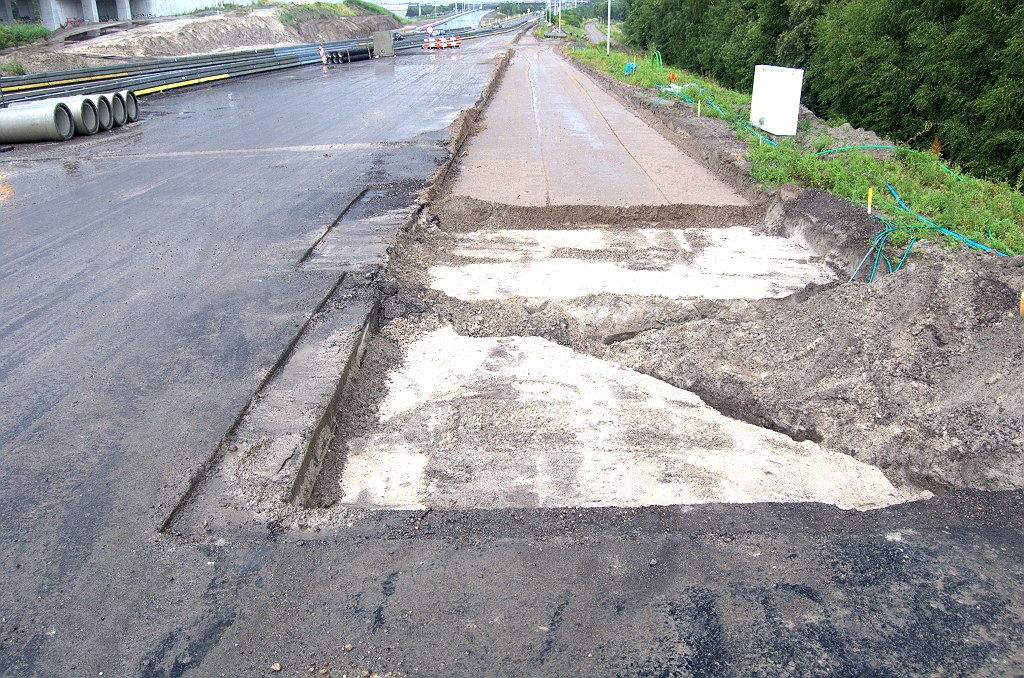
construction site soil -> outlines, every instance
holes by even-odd
[[[489,211],[470,201],[447,198],[438,202],[427,228],[401,235],[384,277],[380,278],[382,332],[370,344],[347,414],[345,438],[373,428],[378,407],[387,390],[387,375],[403,361],[401,349],[412,335],[450,324],[459,335],[475,337],[537,336],[599,358],[612,361],[695,393],[721,413],[804,440],[811,440],[879,467],[906,496],[955,488],[996,490],[1024,488],[1024,321],[1018,314],[1018,292],[1024,285],[1024,257],[1003,258],[925,245],[902,272],[870,283],[842,281],[808,288],[782,299],[689,302],[599,294],[571,301],[538,301],[523,297],[486,301],[460,301],[430,287],[429,267],[452,260],[453,234],[471,226],[486,230]],[[843,229],[843,204],[830,195],[814,190],[797,193],[790,203],[815,218],[841,217],[830,224]],[[343,453],[323,469],[314,506],[338,484]],[[581,323],[580,307],[607,311],[604,325]],[[549,220],[526,214],[510,227],[551,227]],[[632,226],[662,228],[678,225],[666,220],[641,223]],[[594,226],[590,220],[561,227]],[[842,254],[832,253],[826,260],[839,262]]]
[[[374,14],[362,10],[359,16],[326,18],[314,13],[296,15],[294,25],[286,25],[282,22],[277,8],[245,9],[207,15],[183,17],[141,25],[77,42],[59,43],[59,33],[55,33],[49,40],[9,51],[0,58],[3,64],[17,62],[27,73],[51,71],[107,65],[113,62],[229,51],[245,48],[369,37],[374,31],[399,29],[401,25],[391,16]]]
[[[609,208],[589,206],[513,207],[450,194],[457,166],[434,198],[397,239],[388,264],[378,279],[380,332],[371,340],[341,421],[341,432],[318,480],[309,505],[324,507],[336,502],[349,441],[378,427],[378,411],[388,391],[388,376],[401,366],[410,342],[447,325],[465,337],[540,337],[587,355],[610,361],[692,392],[725,415],[839,452],[880,468],[906,501],[956,489],[1017,490],[1024,488],[1024,322],[1018,303],[1024,284],[1024,257],[1003,257],[921,242],[900,272],[866,283],[866,270],[848,282],[877,230],[877,222],[854,204],[818,190],[790,186],[768,193],[759,192],[734,153],[744,145],[716,120],[688,118],[683,125],[665,125],[651,112],[647,95],[616,82],[607,89],[693,157],[715,171],[756,204],[750,207],[648,206]],[[471,263],[459,247],[466,233],[479,237],[516,231],[729,228],[740,224],[758,233],[788,238],[810,249],[833,273],[832,282],[811,284],[782,298],[694,300],[602,293],[567,299],[510,295],[499,299],[460,300],[439,290],[431,268]],[[630,262],[631,253],[562,249],[558,256],[591,260],[616,258],[628,268],[650,267],[649,260]]]

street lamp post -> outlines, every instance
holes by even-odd
[[[607,21],[606,44],[606,56],[610,56],[610,39],[611,17],[611,10],[612,0],[607,0],[608,4]]]

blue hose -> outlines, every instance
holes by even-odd
[[[1002,256],[1008,255],[983,245],[946,228],[942,227],[914,212],[910,209],[891,185],[886,183],[887,188],[896,200],[899,207],[914,216],[927,225],[923,226],[899,226],[878,215],[873,215],[887,227],[874,238],[869,249],[849,280],[852,283],[874,250],[875,255],[868,282],[873,282],[876,275],[879,262],[884,260],[890,273],[898,272],[906,262],[913,246],[918,240],[917,236],[913,235],[898,264],[894,268],[890,259],[884,254],[883,249],[890,235],[899,231],[910,231],[922,229],[938,231],[973,247],[987,251],[992,251]]]

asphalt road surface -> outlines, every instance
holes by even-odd
[[[1022,498],[1019,493],[958,493],[863,514],[814,504],[713,505],[694,508],[510,510],[372,514],[331,532],[265,530],[238,544],[201,546],[157,533],[196,465],[206,458],[305,320],[343,274],[380,259],[388,238],[356,234],[361,248],[335,268],[295,265],[317,237],[367,185],[408,185],[409,197],[444,157],[445,128],[459,109],[472,105],[490,74],[493,53],[508,38],[496,38],[460,52],[278,74],[150,99],[141,122],[120,132],[66,144],[21,148],[2,158],[0,376],[2,387],[0,494],[0,674],[7,676],[242,676],[299,674],[325,667],[332,675],[712,676],[717,675],[1019,675],[1024,669]]]
[[[607,35],[605,31],[598,27],[597,22],[587,22],[584,27],[586,34],[590,41],[594,43],[605,43],[607,40]],[[618,44],[615,40],[615,44]]]

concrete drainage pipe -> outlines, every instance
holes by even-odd
[[[75,130],[72,114],[68,106],[61,102],[44,101],[5,109],[0,109],[0,143],[12,143],[54,140],[63,141],[71,138]]]
[[[91,135],[97,133],[100,129],[98,116],[96,106],[90,98],[85,96],[76,96],[61,99],[60,102],[68,106],[73,120],[75,133],[79,135]]]
[[[139,117],[139,108],[137,98],[133,92],[129,90],[126,90],[119,92],[123,99],[125,104],[125,110],[128,123],[132,123],[137,121]]]
[[[122,95],[118,92],[114,92],[106,95],[109,99],[111,107],[113,122],[114,126],[123,126],[127,121],[127,117],[125,101]]]
[[[86,95],[95,105],[99,122],[99,127],[101,131],[106,131],[111,129],[114,125],[113,116],[110,99],[105,95],[100,94],[96,95]]]

